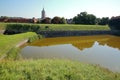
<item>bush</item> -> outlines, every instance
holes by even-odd
[[[8,24],[7,26],[4,34],[13,34],[17,33],[30,32],[36,32],[36,33],[40,31],[40,26],[38,25],[24,24]]]
[[[109,26],[111,29],[112,30],[120,30],[120,16],[115,16],[117,17],[112,17],[109,21]]]

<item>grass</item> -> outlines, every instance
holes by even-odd
[[[7,23],[1,23],[0,21],[0,30],[5,30]]]
[[[109,29],[108,25],[103,26],[101,25],[82,25],[68,24],[38,24],[24,23],[17,23],[18,24],[23,24],[32,25],[36,25],[41,27],[39,28],[43,31],[50,30],[54,30],[52,31],[57,30],[110,30],[110,27]],[[4,23],[0,23],[0,30],[3,29],[5,29],[7,25],[8,24],[16,24],[16,23]],[[48,26],[48,28],[45,27]]]
[[[52,30],[110,30],[110,28],[106,25],[107,26],[95,25],[82,25],[68,24],[40,24],[42,27],[49,26],[49,29]]]
[[[40,60],[29,60],[13,61],[0,61],[0,80],[120,80],[120,74],[111,72],[106,69],[104,69],[96,65],[86,64],[73,61],[65,60],[49,59],[42,59]]]
[[[38,38],[38,35],[35,33],[31,32],[27,32],[27,33],[18,34],[12,35],[2,35],[1,33],[0,38],[0,56],[2,56],[4,54],[9,53],[10,50],[14,48],[17,44],[24,40],[29,39],[30,39],[30,42],[33,41],[33,40]]]

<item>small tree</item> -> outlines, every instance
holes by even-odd
[[[109,18],[107,17],[103,17],[103,18],[99,20],[101,21],[97,24],[102,25],[107,25],[109,21]]]
[[[75,24],[93,24],[91,25],[96,24],[96,16],[92,14],[88,14],[87,12],[82,12],[73,18],[73,22],[75,22]]]
[[[56,17],[53,18],[51,22],[51,23],[56,24],[60,24],[61,20],[61,18],[56,16]]]
[[[61,22],[59,23],[63,24],[66,24],[67,22],[65,18],[63,18],[65,17],[61,18]]]
[[[119,30],[120,32],[120,16],[115,16],[117,17],[112,17],[109,21],[109,27],[113,30]]]
[[[40,22],[42,23],[49,24],[51,24],[51,18],[48,17],[44,19]]]

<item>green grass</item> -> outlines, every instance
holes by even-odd
[[[49,26],[49,29],[52,30],[110,30],[110,28],[106,25],[107,26],[95,25],[82,25],[68,24],[40,24],[40,26],[44,29],[45,26]]]
[[[85,64],[73,61],[65,60],[49,59],[43,59],[39,60],[29,60],[13,61],[0,61],[0,80],[120,80],[120,74],[111,72],[106,69],[104,69],[98,66],[89,64]]]
[[[82,25],[68,24],[38,24],[24,23],[17,23],[18,24],[25,24],[36,25],[40,26],[40,29],[43,30],[110,30],[110,27],[109,29],[108,25],[103,26],[99,25]],[[4,23],[0,23],[0,29],[5,29],[7,25],[8,24],[17,24],[15,23]],[[50,28],[47,29],[44,27],[48,26]]]
[[[27,33],[18,34],[12,35],[2,35],[1,33],[0,38],[0,56],[2,56],[2,55],[7,53],[12,49],[19,43],[24,40],[29,38],[31,41],[30,42],[39,37],[38,36],[36,33],[31,32],[27,32]]]
[[[1,23],[0,21],[0,30],[4,30],[6,27],[7,23]]]

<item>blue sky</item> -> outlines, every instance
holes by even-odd
[[[97,16],[98,17],[104,17],[119,16],[120,14],[120,0],[0,0],[0,16],[4,16],[21,17],[31,18],[33,17],[40,18],[41,16],[41,11],[43,8],[44,7],[46,12],[46,16],[52,18],[55,16],[58,16],[68,18],[72,18],[81,12],[86,11],[90,14],[93,14]]]

